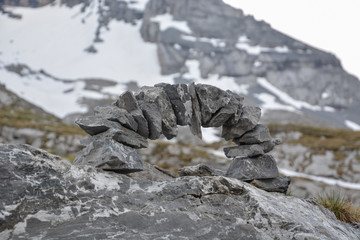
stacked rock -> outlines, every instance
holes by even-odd
[[[268,127],[258,124],[261,113],[260,107],[243,106],[244,98],[230,91],[224,91],[216,87],[204,84],[168,84],[162,83],[151,87],[143,87],[135,95],[129,91],[122,94],[112,106],[96,107],[94,116],[89,116],[75,121],[79,126],[92,136],[81,143],[86,147],[77,154],[74,163],[78,165],[89,165],[103,169],[123,173],[129,173],[143,170],[141,156],[136,149],[147,147],[147,139],[158,139],[162,134],[168,139],[175,137],[178,131],[177,125],[189,126],[192,133],[202,139],[201,127],[223,127],[222,136],[227,140],[233,140],[238,146],[224,148],[226,156],[233,159],[226,176],[248,181],[253,180],[260,187],[266,190],[278,189],[275,185],[285,182],[278,174],[275,160],[270,155],[266,155],[279,141],[271,138]]]

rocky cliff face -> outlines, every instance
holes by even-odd
[[[145,165],[145,171],[126,175],[102,171],[86,166],[76,166],[44,151],[25,145],[20,146],[0,145],[0,164],[1,178],[0,235],[1,239],[88,239],[90,236],[95,239],[160,239],[164,237],[171,239],[305,239],[359,239],[360,234],[359,230],[350,225],[338,221],[332,213],[310,200],[294,198],[275,193],[267,193],[248,184],[232,178],[213,176],[187,176],[175,178],[165,174],[150,165]]]

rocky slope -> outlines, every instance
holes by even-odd
[[[90,236],[95,239],[163,239],[232,239],[236,238],[247,239],[359,239],[360,231],[352,226],[338,221],[332,213],[308,199],[295,198],[276,193],[268,193],[235,179],[215,176],[190,176],[173,178],[146,164],[146,171],[127,175],[101,171],[87,166],[78,167],[44,151],[25,145],[20,146],[0,145],[1,192],[0,221],[0,239],[86,239]]]

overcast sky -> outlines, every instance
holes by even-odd
[[[263,20],[271,24],[272,27],[297,39],[316,47],[335,54],[341,60],[342,64],[346,71],[360,78],[360,0],[270,0],[223,0],[227,3],[243,10],[245,14],[251,14],[258,20]]]

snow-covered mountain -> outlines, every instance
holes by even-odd
[[[360,130],[360,81],[343,70],[340,62],[334,55],[321,51],[285,35],[271,28],[269,24],[257,21],[251,16],[245,16],[241,10],[234,9],[219,0],[200,0],[196,1],[174,0],[149,0],[127,1],[108,0],[104,1],[88,0],[52,2],[34,0],[26,2],[3,1],[0,17],[0,81],[8,88],[27,100],[60,117],[64,117],[70,114],[89,111],[95,103],[111,101],[120,93],[129,88],[133,90],[140,86],[151,85],[160,82],[187,82],[192,81],[210,84],[246,95],[248,100],[260,105],[265,111],[264,121],[291,122],[352,128]],[[23,6],[11,7],[18,4]]]

